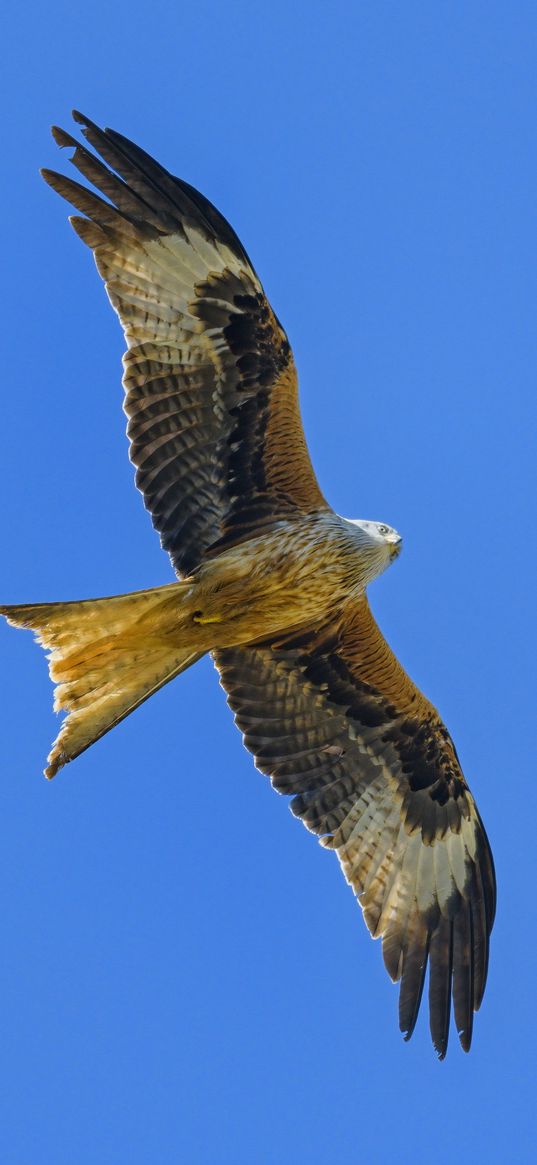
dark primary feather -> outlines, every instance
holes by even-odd
[[[174,177],[139,148],[112,130],[102,130],[79,113],[73,114],[85,137],[101,158],[62,129],[53,128],[56,143],[74,150],[70,161],[100,194],[54,171],[43,170],[46,181],[81,213],[71,220],[77,233],[92,249],[112,303],[120,317],[128,343],[123,381],[132,460],[137,468],[136,481],[177,572],[188,575],[211,547],[239,540],[253,529],[268,528],[288,512],[326,506],[313,473],[301,425],[295,369],[287,337],[272,311],[240,240],[217,209],[188,183]]]
[[[463,1049],[470,1049],[473,1012],[479,1008],[485,986],[489,937],[494,917],[495,879],[487,838],[448,735],[435,710],[413,686],[384,641],[364,600],[350,605],[335,636],[333,628],[314,630],[283,643],[217,651],[214,657],[238,725],[258,767],[270,777],[275,790],[292,796],[291,809],[327,848],[335,849],[346,877],[358,897],[371,935],[382,938],[384,961],[391,978],[400,981],[400,1027],[408,1039],[414,1030],[429,961],[429,1005],[432,1038],[440,1059],[446,1054],[452,995],[456,1025]]]

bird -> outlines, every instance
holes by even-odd
[[[76,210],[69,222],[91,252],[124,332],[124,407],[136,482],[177,578],[164,586],[95,600],[1,606],[10,625],[31,629],[48,654],[49,674],[55,686],[55,709],[66,714],[44,771],[49,779],[175,677],[210,652],[245,745],[260,770],[326,850],[334,850],[372,936],[380,939],[385,968],[399,987],[399,1028],[407,1040],[415,1030],[427,969],[431,1039],[439,1059],[445,1058],[452,1010],[461,1048],[470,1050],[474,1013],[483,1001],[496,899],[494,865],[487,835],[449,733],[435,707],[414,685],[383,637],[368,604],[367,588],[398,556],[403,542],[395,529],[382,522],[342,518],[326,502],[312,467],[300,416],[296,370],[290,344],[245,250],[230,224],[203,194],[172,174],[131,141],[73,111],[80,137],[53,126],[55,143],[66,149],[83,182],[45,168],[45,181]]]

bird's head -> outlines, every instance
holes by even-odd
[[[354,528],[364,562],[366,577],[363,584],[366,585],[385,570],[398,556],[402,547],[402,538],[396,530],[387,524],[366,520],[349,520],[349,524]]]

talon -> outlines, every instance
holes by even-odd
[[[211,616],[203,616],[202,612],[195,612],[193,616],[193,620],[196,624],[200,625],[204,625],[214,623],[218,623],[222,621],[222,617],[218,614]]]

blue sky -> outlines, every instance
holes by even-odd
[[[321,485],[339,513],[391,522],[406,538],[401,560],[370,589],[375,615],[406,668],[440,709],[452,732],[493,846],[500,889],[489,982],[470,1057],[462,1055],[453,1032],[446,1062],[436,1063],[424,1012],[409,1046],[397,1034],[397,996],[334,859],[293,818],[245,753],[208,660],[160,693],[49,785],[39,775],[56,728],[46,667],[30,636],[1,626],[3,767],[1,784],[0,1157],[8,1165],[181,1162],[197,1165],[280,1165],[326,1161],[533,1161],[535,1130],[535,877],[534,672],[535,514],[530,478],[535,458],[536,278],[536,9],[530,3],[282,4],[239,3],[66,5],[54,1],[10,15],[3,70],[4,174],[0,190],[4,281],[1,426],[3,602],[79,598],[157,585],[173,577],[132,482],[121,409],[121,334],[88,253],[67,226],[65,208],[37,177],[38,166],[68,167],[47,133],[51,122],[68,125],[71,106],[124,132],[208,195],[226,213],[245,243],[292,341],[299,369],[304,423]]]

